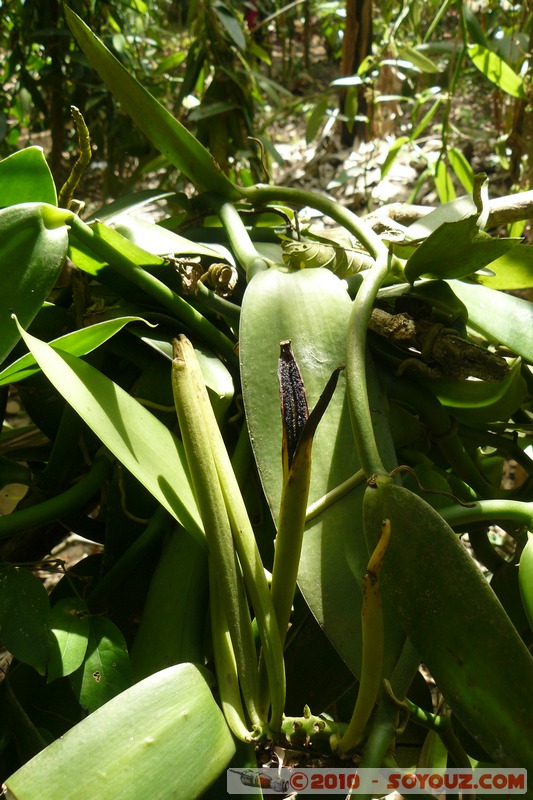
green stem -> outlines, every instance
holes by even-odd
[[[200,280],[197,285],[197,290],[196,299],[198,306],[213,314],[216,314],[223,318],[230,326],[238,327],[240,316],[241,307],[208,289]]]
[[[347,334],[346,359],[347,389],[351,419],[362,468],[368,478],[373,474],[388,474],[383,464],[376,438],[375,425],[370,407],[367,377],[367,354],[366,341],[368,324],[376,296],[379,289],[389,272],[390,262],[388,251],[381,252],[373,268],[366,272],[364,280],[354,301]]]
[[[219,217],[225,230],[231,247],[239,263],[247,274],[248,280],[258,271],[266,270],[272,262],[265,259],[258,253],[244,224],[235,206],[219,196],[209,194],[202,197],[202,202],[207,202]]]
[[[76,511],[92,499],[97,493],[106,479],[110,475],[111,467],[109,459],[105,456],[98,456],[94,461],[89,472],[75,485],[61,494],[28,508],[0,517],[0,539],[7,538],[26,530],[39,527],[58,520]]]
[[[497,521],[509,521],[521,526],[525,525],[531,530],[533,526],[533,503],[500,499],[493,500],[481,500],[467,507],[456,505],[438,509],[441,515],[451,527],[456,527],[480,522],[493,523]]]
[[[264,204],[274,202],[283,202],[296,206],[311,206],[328,216],[355,236],[358,241],[362,244],[375,259],[387,257],[388,252],[386,246],[372,228],[351,211],[326,195],[290,187],[280,187],[264,185],[241,188],[242,196],[254,204]]]
[[[306,512],[306,523],[322,513],[341,499],[352,490],[365,481],[365,472],[360,468],[359,470],[338,486],[328,492],[316,501],[308,506]]]
[[[70,222],[72,234],[83,245],[105,260],[122,278],[143,290],[148,297],[156,301],[187,326],[189,330],[208,343],[230,362],[235,362],[234,343],[214,325],[182,298],[176,294],[160,280],[143,269],[119,251],[111,244],[96,234],[94,230],[77,216],[73,216]]]

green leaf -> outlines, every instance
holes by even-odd
[[[115,624],[105,617],[93,616],[89,618],[89,637],[83,662],[79,669],[70,676],[70,683],[82,707],[92,712],[131,686],[132,682],[132,669],[125,639]]]
[[[518,361],[513,367],[509,375],[503,380],[499,382],[492,382],[476,380],[456,381],[450,381],[443,379],[422,381],[426,387],[436,394],[442,404],[449,408],[456,419],[465,424],[475,427],[483,426],[490,422],[507,421],[511,416],[521,405],[527,393],[527,387],[524,379],[521,374],[521,366]]]
[[[406,45],[398,48],[398,58],[409,61],[423,73],[431,74],[438,73],[441,71],[435,63],[421,52],[418,48]]]
[[[319,129],[323,122],[328,106],[328,101],[327,97],[323,97],[315,106],[308,118],[306,128],[305,135],[306,143],[309,144],[315,137]]]
[[[499,56],[495,53],[479,44],[468,45],[468,53],[473,63],[477,69],[503,92],[517,98],[526,99],[523,79]]]
[[[411,240],[423,239],[438,228],[445,222],[453,222],[474,216],[477,220],[478,213],[473,198],[469,195],[465,195],[454,199],[439,206],[429,213],[410,225],[407,230],[407,234]]]
[[[145,322],[141,317],[131,316],[107,320],[67,334],[52,340],[50,344],[63,351],[78,356],[86,355],[108,340],[130,322]],[[5,385],[19,381],[39,371],[34,356],[30,353],[18,359],[0,372],[0,386]]]
[[[0,206],[5,207],[23,203],[40,202],[57,206],[57,196],[53,178],[41,148],[32,146],[11,155],[0,162]]]
[[[519,568],[519,582],[520,592],[523,604],[530,626],[533,631],[533,535],[530,533],[525,547],[520,557]]]
[[[114,229],[128,240],[145,251],[161,256],[170,255],[202,255],[210,258],[221,259],[220,249],[226,250],[228,260],[233,264],[233,260],[228,250],[222,247],[218,250],[203,244],[191,241],[154,223],[133,216],[123,215],[115,220]]]
[[[471,166],[463,154],[458,148],[453,147],[448,150],[448,159],[454,173],[467,193],[472,194],[474,186],[474,172]]]
[[[443,100],[442,95],[436,99],[431,107],[416,126],[409,137],[410,141],[416,140],[424,131],[435,116]],[[439,162],[439,167],[440,165],[442,162]]]
[[[69,675],[80,667],[86,654],[89,634],[89,619],[87,606],[84,601],[76,597],[69,597],[57,602],[50,613],[51,643],[50,654],[47,671],[47,682]]]
[[[490,275],[479,274],[475,276],[476,282],[494,290],[518,290],[529,289],[533,284],[533,246],[521,244],[510,249],[503,256],[490,263]]]
[[[467,276],[486,266],[516,245],[516,240],[492,238],[477,228],[476,216],[453,222],[445,222],[426,239],[408,259],[405,269],[405,278],[412,283],[421,276],[436,278],[459,278]]]
[[[460,281],[449,281],[452,290],[468,308],[469,324],[484,334],[489,341],[505,345],[512,351],[533,363],[533,304],[529,301],[487,288],[483,286]]]
[[[410,141],[409,136],[399,136],[389,148],[386,155],[385,160],[381,168],[381,178],[383,179],[389,171],[403,145]]]
[[[65,15],[70,28],[92,67],[96,70],[113,95],[154,146],[198,188],[215,192],[228,199],[235,199],[239,197],[238,188],[223,174],[211,155],[184,126],[180,123],[133,77],[127,71],[83,21],[69,8],[65,6]]]
[[[163,192],[158,189],[148,189],[129,193],[101,207],[86,219],[87,222],[98,220],[110,224],[115,218],[125,214],[129,214],[157,201],[172,197],[177,201],[179,196],[172,192]]]
[[[436,189],[441,203],[445,203],[455,198],[456,196],[455,188],[447,167],[443,160],[439,160],[434,164],[429,167],[433,175]]]
[[[0,568],[0,637],[3,644],[17,659],[34,667],[40,674],[44,674],[49,652],[49,621],[50,607],[47,593],[43,585],[29,570],[18,568],[5,563]]]
[[[227,766],[235,751],[235,744],[221,712],[213,698],[203,669],[191,664],[180,664],[157,673],[138,683],[93,713],[40,753],[5,781],[7,789],[14,800],[34,800],[44,797],[48,800],[110,800],[139,800],[150,799],[194,800],[204,795],[206,790]]]
[[[504,766],[519,765],[527,769],[533,769],[533,751],[531,747],[531,701],[533,694],[533,659],[489,585],[453,531],[436,511],[417,495],[393,483],[390,478],[377,477],[377,488],[369,488],[365,494],[365,527],[374,543],[380,537],[382,519],[391,521],[391,538],[380,575],[380,589],[394,609],[396,623],[401,625],[434,678],[446,701],[463,726],[497,763]],[[431,567],[438,557],[439,577]],[[509,681],[509,673],[520,677]]]
[[[0,281],[2,288],[0,299],[0,364],[10,352],[20,338],[11,316],[15,312],[23,326],[28,326],[37,314],[52,288],[62,268],[68,247],[68,222],[73,213],[42,203],[28,203],[12,206],[0,211]]]
[[[215,4],[213,9],[219,20],[229,37],[238,48],[243,51],[246,49],[246,37],[242,27],[235,15],[228,10]]]
[[[21,330],[24,340],[40,367],[55,387],[115,456],[190,533],[199,537],[203,542],[203,534],[197,506],[191,488],[182,444],[161,422],[122,389],[90,365],[70,354],[58,350]]]

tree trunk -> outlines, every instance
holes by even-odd
[[[349,77],[355,74],[363,60],[371,53],[372,41],[372,0],[346,0],[346,16],[341,67],[341,77]],[[369,139],[369,123],[363,120],[358,120],[352,123],[342,123],[341,140],[344,146],[351,146],[356,139],[364,141]],[[368,104],[364,86],[359,87],[345,87],[341,93],[340,102],[341,113],[345,113],[346,100],[350,97],[350,92],[357,91],[357,116],[367,116]]]

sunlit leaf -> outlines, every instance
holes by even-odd
[[[36,800],[37,796],[52,800],[114,800],[121,797],[130,799],[163,797],[175,800],[197,800],[227,766],[235,751],[233,738],[210,690],[205,671],[192,664],[181,664],[159,672],[136,684],[97,710],[36,756],[5,781],[8,791],[15,800]],[[207,742],[210,755],[206,759]]]
[[[435,164],[431,166],[431,172],[432,172],[438,196],[441,203],[445,203],[455,198],[456,196],[454,185],[445,162],[441,159]]]
[[[411,283],[421,276],[436,278],[461,278],[472,274],[486,266],[516,245],[516,240],[493,238],[478,229],[475,216],[452,222],[445,222],[428,236],[410,257],[405,268],[405,276]]]
[[[410,239],[414,240],[423,239],[438,228],[445,222],[452,222],[470,217],[478,218],[478,213],[473,198],[469,195],[465,195],[454,199],[444,204],[440,205],[432,211],[410,225],[407,229],[407,234]]]
[[[58,601],[54,606],[50,615],[51,641],[50,654],[47,671],[47,678],[49,682],[57,678],[69,675],[80,667],[86,653],[89,634],[89,625],[88,610],[84,601],[77,597],[71,597]]]
[[[326,269],[306,269],[288,273],[272,270],[260,273],[253,278],[245,293],[242,309],[240,331],[241,376],[247,423],[263,487],[274,518],[279,515],[282,484],[282,432],[279,387],[275,366],[279,355],[280,341],[289,339],[304,382],[309,406],[313,407],[335,368],[344,363],[347,327],[351,309],[351,303],[340,279]],[[360,628],[361,578],[369,559],[362,532],[361,499],[364,488],[360,483],[335,503],[307,522],[297,582],[305,599],[328,637],[354,673],[358,674],[360,667]],[[313,447],[309,505],[358,472],[359,463],[352,435],[346,396],[345,376],[341,374],[335,393],[316,431]]]
[[[9,207],[0,211],[0,281],[2,288],[0,295],[0,364],[10,352],[19,339],[19,333],[10,316],[15,312],[23,326],[28,326],[37,314],[46,299],[59,275],[67,253],[68,241],[68,222],[72,217],[72,213],[44,203],[27,203]]]
[[[512,248],[499,258],[490,264],[490,275],[479,274],[474,277],[477,282],[494,290],[517,290],[530,289],[533,285],[533,246],[521,244]]]
[[[0,206],[5,207],[22,203],[39,202],[57,206],[57,196],[54,181],[41,147],[32,146],[12,154],[0,162]]]
[[[503,92],[517,98],[526,99],[523,79],[498,55],[494,52],[479,44],[472,44],[468,46],[468,53],[473,63],[477,69]]]
[[[437,65],[431,59],[426,56],[416,47],[405,45],[398,49],[398,56],[403,59],[409,61],[422,72],[430,74],[437,73],[441,71]]]
[[[181,442],[155,417],[122,389],[87,363],[70,354],[59,351],[22,330],[23,338],[42,370],[56,388],[115,456],[187,530],[204,540],[199,514],[189,481],[188,472]]]
[[[151,253],[161,256],[172,254],[178,255],[202,255],[212,258],[220,258],[220,251],[197,242],[192,241],[160,226],[137,217],[124,215],[115,220],[114,225],[115,230],[138,247]],[[226,250],[227,254],[232,263],[230,252]]]
[[[108,340],[130,322],[144,322],[140,317],[130,316],[107,320],[64,335],[55,339],[50,343],[63,351],[78,356],[86,355]],[[29,353],[16,360],[0,373],[0,386],[20,381],[39,371],[35,358]]]
[[[468,308],[469,323],[484,334],[491,341],[504,345],[533,364],[533,305],[530,301],[490,289],[484,286],[461,281],[453,280],[449,282],[453,291]]]
[[[409,136],[399,136],[388,149],[384,162],[381,168],[381,174],[382,180],[387,175],[397,156],[403,145],[410,141]]]
[[[448,159],[454,173],[467,193],[471,194],[474,187],[474,172],[471,166],[463,154],[458,148],[453,147],[448,150]]]

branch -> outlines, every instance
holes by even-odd
[[[500,225],[533,218],[533,190],[493,199],[489,201],[489,216],[486,229]],[[390,219],[407,227],[436,209],[434,207],[418,205],[412,205],[398,202],[384,206],[372,213],[372,227],[375,227],[375,221]]]

